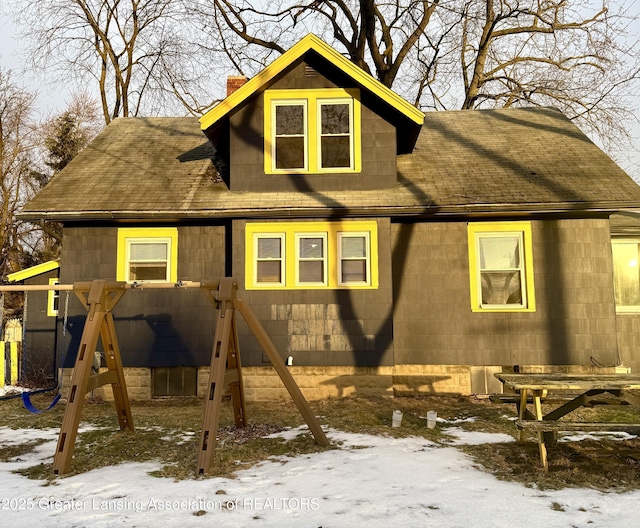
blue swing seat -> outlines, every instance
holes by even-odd
[[[57,404],[61,397],[61,393],[59,391],[58,393],[50,404],[46,409],[37,409],[32,403],[30,399],[30,392],[22,392],[22,399],[24,407],[30,412],[36,414],[43,413],[51,409]],[[34,394],[41,392],[45,392],[43,391],[35,391]]]

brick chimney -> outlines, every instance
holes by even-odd
[[[227,76],[227,96],[231,95],[234,92],[246,83],[248,79],[246,76]]]

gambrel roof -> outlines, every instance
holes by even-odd
[[[115,120],[31,201],[25,207],[21,215],[25,219],[81,220],[112,219],[173,221],[190,218],[234,218],[358,216],[421,216],[580,211],[612,211],[639,208],[640,187],[558,110],[547,108],[499,109],[428,113],[413,152],[398,156],[398,183],[393,188],[360,191],[258,192],[231,191],[217,176],[213,161],[215,150],[202,132],[196,118],[121,118]]]

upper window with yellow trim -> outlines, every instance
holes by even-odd
[[[535,312],[535,304],[531,226],[530,222],[505,222],[483,223],[468,223],[468,234],[471,304],[472,311],[510,312],[515,311]]]
[[[117,258],[117,280],[131,282],[177,282],[177,243],[178,233],[177,228],[119,228],[118,233]]]
[[[247,223],[245,233],[245,262],[246,289],[378,289],[378,258],[377,225],[376,221],[351,221],[347,222],[293,222]]]
[[[333,88],[329,89],[295,90],[267,90],[264,95],[265,146],[264,167],[265,173],[304,173],[361,172],[361,162],[360,115],[361,111],[359,89],[350,89]]]

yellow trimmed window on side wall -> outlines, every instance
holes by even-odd
[[[535,299],[531,223],[524,221],[516,222],[480,222],[468,224],[468,236],[471,306],[473,312],[505,312],[520,311],[535,312]]]
[[[616,311],[620,313],[636,313],[640,312],[640,240],[631,238],[616,238],[612,240],[612,249]]]
[[[117,280],[131,282],[177,282],[177,271],[178,233],[177,228],[119,228],[118,233],[117,258]]]
[[[329,89],[297,90],[267,90],[264,95],[264,118],[265,156],[264,167],[265,173],[308,173],[361,172],[361,111],[359,89],[349,89],[333,88]]]
[[[49,290],[47,293],[47,316],[57,316],[59,307],[60,290]],[[60,284],[59,278],[49,278],[48,285],[55,285]]]
[[[245,286],[247,290],[300,289],[378,289],[378,256],[377,223],[373,221],[345,221],[341,222],[287,222],[247,223],[245,230]]]

